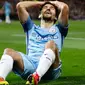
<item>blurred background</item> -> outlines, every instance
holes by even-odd
[[[58,1],[62,1],[68,4],[70,9],[70,14],[69,18],[75,20],[80,20],[85,19],[85,0],[60,0]],[[12,7],[11,18],[14,19],[18,19],[16,9],[16,4],[20,1],[27,1],[25,0],[0,0],[0,18],[4,19],[4,12],[2,8],[4,4],[5,1],[7,1],[11,3]],[[32,17],[33,19],[37,19],[37,17],[39,13],[39,9],[40,8],[36,7],[36,11],[34,8],[29,9]],[[42,0],[28,0],[31,1],[44,1]]]

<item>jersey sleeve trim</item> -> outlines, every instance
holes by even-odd
[[[30,17],[30,15],[25,23],[21,23],[23,27],[24,31],[25,32],[26,32],[31,29],[32,29],[32,28],[34,24],[31,19]]]
[[[57,25],[62,36],[66,37],[68,32],[68,26],[70,25],[65,26],[65,27],[59,23],[57,24],[59,25]]]

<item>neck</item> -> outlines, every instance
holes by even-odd
[[[48,21],[41,19],[41,27],[45,28],[49,28],[55,23],[52,21]]]

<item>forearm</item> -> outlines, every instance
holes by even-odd
[[[19,3],[21,7],[25,8],[26,9],[33,6],[40,6],[45,2],[39,1],[23,1]]]
[[[69,13],[69,9],[68,5],[63,2],[57,1],[52,1],[51,3],[55,4],[55,5],[59,11],[58,20],[58,22],[64,26],[67,26],[68,22]]]
[[[29,8],[33,6],[39,6],[43,4],[45,2],[37,1],[21,1],[23,2],[19,2],[16,6],[19,19],[21,22],[24,22],[28,19],[29,13],[27,10]]]
[[[65,8],[63,7],[68,7],[68,5],[63,2],[57,1],[51,1],[51,3],[55,4],[56,7],[61,11],[63,9]]]

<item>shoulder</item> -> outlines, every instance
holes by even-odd
[[[64,26],[63,25],[59,23],[57,24],[56,25],[60,32],[62,36],[66,37],[68,32],[68,26],[70,25]]]

